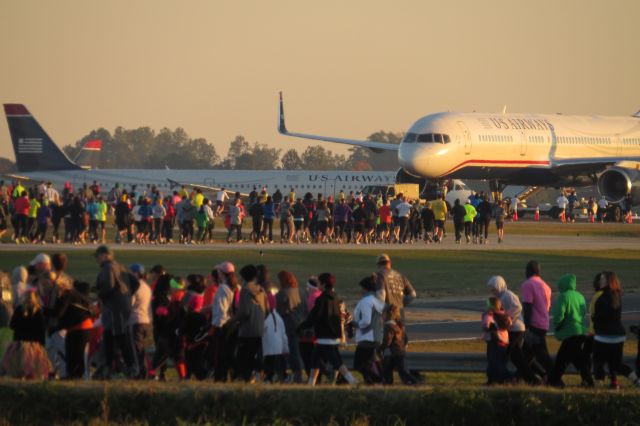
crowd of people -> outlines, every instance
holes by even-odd
[[[229,260],[215,265],[209,273],[176,276],[159,264],[148,269],[140,264],[120,265],[109,247],[101,245],[94,251],[98,269],[95,285],[73,279],[67,272],[68,260],[64,254],[38,254],[27,267],[16,267],[12,276],[12,302],[2,304],[0,330],[12,329],[13,336],[0,360],[0,375],[36,379],[106,379],[116,378],[168,380],[167,369],[174,368],[179,379],[279,383],[363,383],[371,385],[391,385],[397,376],[406,386],[421,383],[424,377],[408,368],[405,357],[409,340],[405,325],[405,309],[418,295],[406,276],[392,268],[391,258],[385,254],[377,255],[375,271],[359,280],[361,296],[351,312],[339,294],[340,286],[331,272],[308,276],[302,286],[291,271],[279,270],[273,283],[267,266],[249,264],[237,269]],[[614,272],[599,272],[594,281],[594,293],[589,308],[576,288],[576,276],[568,273],[558,280],[559,293],[552,305],[551,290],[541,277],[540,265],[533,260],[526,265],[526,281],[521,285],[520,297],[508,289],[503,277],[494,275],[486,284],[491,296],[480,321],[487,346],[487,376],[489,385],[519,382],[535,385],[542,384],[562,387],[566,367],[572,362],[580,373],[583,386],[592,387],[608,373],[611,388],[619,388],[618,375],[626,376],[639,387],[640,358],[635,370],[621,362],[626,333],[621,321],[622,298],[620,283]],[[546,334],[551,330],[562,343],[554,361],[547,350]],[[340,350],[349,341],[356,345],[352,368],[344,363]],[[517,371],[508,370],[509,358]]]
[[[605,380],[605,365],[610,379],[610,389],[620,389],[618,375],[626,376],[636,387],[640,387],[640,334],[637,327],[631,327],[639,340],[635,370],[623,363],[623,349],[627,334],[621,320],[622,308],[622,288],[618,278],[614,272],[604,271],[596,275],[593,282],[594,293],[588,307],[583,296],[577,289],[575,274],[566,274],[560,277],[557,283],[558,294],[552,305],[552,290],[541,277],[540,266],[537,261],[530,261],[526,266],[526,280],[522,284],[520,298],[508,289],[504,278],[500,276],[491,277],[487,284],[491,296],[487,301],[487,309],[482,316],[483,339],[487,342],[488,383],[509,383],[519,379],[530,384],[545,383],[552,386],[564,387],[563,376],[569,364],[573,364],[581,377],[581,387],[595,387],[594,376],[597,381]],[[554,361],[549,354],[546,337],[550,331],[561,344]],[[509,359],[516,368],[516,372],[508,371],[507,365]]]
[[[214,242],[216,219],[224,224],[223,237],[218,236],[218,241],[268,243],[276,242],[274,223],[279,223],[279,243],[305,243],[369,244],[376,243],[441,243],[446,234],[445,221],[451,220],[455,228],[455,243],[487,244],[489,240],[490,223],[495,222],[498,243],[503,241],[505,219],[510,216],[510,206],[504,201],[492,202],[488,195],[477,193],[464,200],[456,200],[453,206],[449,206],[443,194],[433,201],[410,200],[401,193],[390,199],[340,191],[336,197],[309,193],[297,198],[294,188],[285,196],[278,190],[272,195],[254,188],[247,198],[236,192],[231,198],[223,187],[215,196],[215,202],[204,195],[200,188],[189,190],[184,187],[165,197],[155,186],[141,193],[134,187],[128,191],[117,184],[105,194],[97,183],[86,185],[76,191],[67,183],[60,194],[49,181],[26,189],[19,181],[8,185],[0,180],[0,237],[7,233],[16,244],[33,243],[106,243],[108,227],[113,224],[116,243],[160,244],[172,243],[199,244]]]

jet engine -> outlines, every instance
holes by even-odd
[[[599,177],[597,183],[598,190],[601,195],[605,197],[608,202],[613,203],[618,203],[622,201],[627,194],[640,190],[640,171],[621,167],[611,167],[603,172]]]

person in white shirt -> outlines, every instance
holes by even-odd
[[[396,214],[399,226],[399,243],[404,243],[409,229],[408,223],[411,210],[412,207],[403,196],[402,201],[395,206]]]
[[[362,288],[363,296],[356,306],[353,315],[353,319],[355,326],[356,349],[354,357],[354,368],[361,373],[366,384],[380,383],[382,380],[381,375],[373,370],[373,366],[375,359],[376,350],[382,342],[383,338],[383,324],[382,315],[385,305],[384,301],[376,297],[376,280],[373,274],[360,281],[360,287]]]
[[[49,202],[50,206],[52,204],[57,204],[59,201],[59,195],[58,191],[54,188],[51,182],[48,182],[47,185],[44,195],[45,199]]]
[[[263,365],[265,376],[264,380],[267,382],[283,382],[286,371],[286,361],[285,356],[289,351],[289,345],[284,322],[282,318],[275,309],[271,309],[268,313],[264,321],[264,329],[262,337],[262,345]]]
[[[566,219],[566,209],[568,205],[569,202],[567,198],[564,194],[565,193],[561,193],[559,197],[556,200],[557,206],[560,208],[559,217],[563,223]]]
[[[608,207],[608,202],[605,197],[606,196],[602,196],[602,197],[598,202],[598,211],[597,209],[598,220],[602,223],[604,220],[605,215],[607,207]]]
[[[215,224],[215,215],[213,210],[211,207],[211,201],[205,198],[202,208],[206,215],[208,220],[207,225],[206,231],[203,235],[203,241],[213,241],[213,232]]]
[[[139,264],[133,264],[129,266],[130,272],[138,279],[139,285],[138,289],[133,293],[131,298],[132,306],[129,318],[129,339],[132,349],[134,365],[134,372],[133,377],[144,380],[147,376],[146,361],[145,363],[147,345],[146,344],[151,333],[151,302],[152,294],[151,289],[146,282],[146,273],[143,265]]]
[[[225,201],[229,200],[229,197],[225,189],[226,188],[221,188],[221,190],[217,192],[216,197],[216,214],[219,215],[221,214],[224,208],[224,205]]]
[[[235,346],[235,340],[237,337],[237,328],[231,319],[234,313],[234,297],[239,288],[235,273],[235,266],[230,262],[227,261],[220,264],[216,265],[215,270],[218,275],[219,286],[212,305],[212,324],[213,336],[215,343],[214,377],[215,381],[226,381],[229,369],[233,361]]]

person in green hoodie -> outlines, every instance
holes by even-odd
[[[583,349],[586,329],[584,319],[587,312],[586,302],[582,294],[576,290],[576,276],[572,274],[564,274],[558,281],[558,288],[560,292],[552,308],[553,324],[556,338],[562,342],[557,354],[549,383],[554,386],[564,387],[562,377],[569,363],[573,363],[577,371],[579,371],[582,378],[582,386],[593,387],[594,383]]]

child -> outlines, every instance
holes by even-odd
[[[405,356],[408,339],[404,326],[401,320],[401,316],[399,307],[393,304],[386,307],[383,315],[384,323],[383,341],[380,350],[384,354],[383,367],[384,384],[393,384],[393,371],[396,370],[404,384],[408,385],[412,385],[416,384],[416,379],[405,369]]]
[[[14,332],[13,341],[9,346],[0,364],[0,374],[18,378],[35,379],[46,379],[52,368],[44,346],[46,330],[46,324],[44,314],[35,289],[31,288],[25,294],[22,303],[16,308],[11,319],[10,327]]]
[[[262,349],[264,360],[265,382],[282,382],[286,373],[286,364],[285,355],[288,355],[289,349],[289,344],[284,322],[282,318],[275,309],[270,309],[264,322],[264,329],[262,337]]]
[[[487,304],[487,311],[482,314],[482,328],[484,332],[483,338],[487,343],[487,360],[488,364],[487,371],[488,385],[507,382],[511,377],[510,373],[507,369],[507,348],[509,343],[508,330],[511,324],[511,319],[503,310],[499,299],[495,297],[489,297]]]

